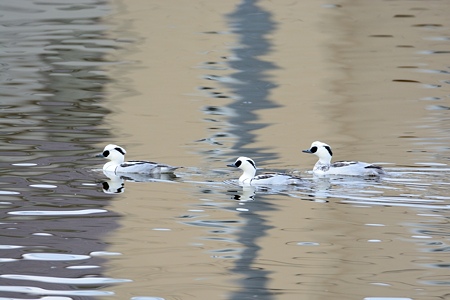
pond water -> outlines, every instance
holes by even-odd
[[[189,5],[174,1],[105,1],[85,0],[74,3],[67,1],[0,1],[1,158],[0,213],[1,236],[0,249],[0,299],[43,299],[47,300],[94,299],[170,300],[179,299],[363,299],[368,300],[449,299],[449,239],[450,77],[450,30],[448,1],[222,1],[189,1]],[[317,159],[302,153],[315,139],[331,144],[336,160],[351,159],[380,163],[389,173],[381,178],[316,178],[309,172]],[[94,156],[111,142],[127,148],[127,159],[147,159],[179,166],[175,177],[108,177],[100,170],[104,161]],[[305,187],[250,188],[232,184],[241,172],[225,167],[239,156],[250,156],[263,171],[286,171],[305,177]]]

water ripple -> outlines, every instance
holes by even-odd
[[[28,286],[0,286],[0,291],[7,292],[12,292],[29,294],[38,295],[53,295],[76,296],[111,296],[115,294],[109,291],[89,290],[52,290],[34,287]]]
[[[59,277],[39,276],[28,275],[8,274],[0,275],[1,278],[20,280],[39,281],[37,282],[54,283],[65,284],[82,286],[89,285],[100,285],[113,284],[125,282],[130,282],[133,280],[125,279],[119,279],[99,277],[75,278],[63,278]]]
[[[94,214],[103,213],[107,212],[107,210],[99,209],[86,209],[84,210],[60,211],[17,211],[9,212],[7,213],[12,215],[33,216],[61,216],[80,215],[87,215]]]
[[[50,261],[68,261],[85,260],[90,258],[90,256],[84,255],[65,254],[51,253],[31,253],[27,254],[23,254],[23,258],[29,260]]]

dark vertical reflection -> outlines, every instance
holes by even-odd
[[[104,258],[94,254],[107,250],[102,238],[117,227],[117,215],[106,210],[110,196],[102,193],[91,170],[92,156],[94,149],[92,144],[100,142],[109,135],[108,130],[102,127],[104,117],[109,111],[100,105],[106,95],[102,87],[111,81],[105,71],[105,66],[116,63],[106,56],[120,46],[105,33],[111,28],[101,20],[113,11],[106,1],[87,0],[82,3],[63,1],[0,0],[0,162],[2,199],[0,203],[0,259],[2,266],[0,276],[0,295],[17,299],[34,299],[47,295],[64,295],[74,299],[90,299],[97,295],[102,295],[105,284],[101,281],[88,284],[81,282],[68,283],[67,278],[102,277]]]
[[[276,153],[261,152],[269,149],[258,149],[251,146],[255,140],[255,136],[254,131],[270,125],[262,122],[258,118],[257,111],[264,109],[271,109],[279,106],[268,98],[270,92],[276,85],[271,81],[267,72],[277,67],[271,62],[261,60],[259,57],[265,55],[270,52],[271,48],[270,42],[265,36],[269,34],[275,30],[275,25],[271,18],[271,14],[256,5],[257,1],[251,0],[246,0],[241,3],[229,17],[231,30],[238,38],[239,43],[237,48],[233,49],[233,56],[237,58],[229,61],[230,68],[238,71],[230,76],[234,79],[228,86],[234,96],[236,101],[228,106],[234,111],[234,116],[230,117],[229,122],[235,126],[230,132],[237,137],[237,142],[232,148],[236,156],[249,156],[256,160],[270,160],[276,158]]]
[[[269,276],[271,271],[264,268],[257,264],[258,254],[261,249],[258,241],[265,236],[267,231],[273,227],[267,224],[267,220],[261,213],[276,209],[270,203],[270,199],[264,199],[255,194],[255,201],[246,202],[245,207],[248,211],[239,213],[239,217],[245,220],[245,224],[237,234],[237,241],[242,245],[244,249],[240,254],[240,258],[235,261],[235,266],[231,270],[237,274],[241,275],[242,279],[239,282],[241,288],[233,291],[230,296],[230,299],[260,299],[267,300],[274,299],[273,292],[268,289]],[[238,195],[234,197],[240,197]]]
[[[256,136],[254,131],[270,125],[262,122],[258,118],[257,111],[263,109],[270,109],[278,106],[268,98],[271,89],[275,87],[266,72],[277,67],[273,63],[261,60],[259,57],[268,53],[271,49],[270,41],[264,37],[275,30],[275,25],[269,12],[256,5],[257,1],[246,0],[236,7],[235,11],[229,15],[230,22],[233,33],[238,37],[239,43],[237,48],[233,49],[233,56],[238,58],[229,62],[230,67],[238,72],[233,73],[231,82],[228,86],[236,100],[229,106],[235,114],[229,118],[229,122],[234,126],[230,132],[236,137],[237,143],[232,147],[234,156],[250,156],[257,162],[276,158],[276,153],[268,153],[266,149],[260,149],[252,146]],[[269,271],[257,266],[255,262],[261,247],[258,242],[267,232],[271,228],[262,213],[275,208],[261,196],[255,195],[254,201],[247,202],[246,207],[249,211],[240,213],[240,217],[245,220],[245,225],[237,234],[237,241],[244,246],[244,250],[232,270],[236,273],[242,275],[240,282],[241,288],[232,293],[230,299],[273,299],[272,293],[267,288]]]

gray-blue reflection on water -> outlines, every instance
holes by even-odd
[[[98,180],[99,176],[87,170],[92,164],[93,143],[101,142],[101,138],[108,135],[108,131],[103,125],[103,119],[110,111],[102,106],[105,96],[103,86],[111,81],[103,67],[123,63],[114,59],[110,54],[122,46],[120,42],[111,38],[108,32],[112,27],[101,20],[113,11],[107,1],[87,0],[82,3],[30,1],[26,0],[8,1],[2,0],[0,4],[1,11],[0,20],[0,97],[0,167],[2,175],[0,223],[2,245],[0,249],[0,260],[8,264],[8,276],[0,277],[0,290],[3,297],[28,298],[32,295],[68,295],[72,299],[109,295],[114,293],[92,290],[81,290],[67,280],[39,281],[28,279],[18,281],[16,276],[48,276],[54,278],[81,278],[86,276],[102,278],[104,255],[91,255],[102,251],[106,248],[101,239],[108,232],[117,228],[117,215],[104,208],[112,196],[102,193]]]
[[[227,16],[231,32],[238,38],[238,45],[232,49],[232,53],[227,57],[220,58],[226,61],[229,68],[235,71],[231,76],[205,75],[205,79],[217,82],[226,86],[230,90],[230,94],[225,94],[210,85],[199,88],[214,98],[230,98],[234,100],[231,104],[224,106],[209,106],[204,108],[205,113],[212,124],[210,130],[217,133],[198,142],[206,142],[215,148],[204,155],[211,157],[221,156],[222,151],[232,149],[229,155],[234,157],[248,154],[256,160],[261,159],[269,160],[277,157],[275,153],[269,153],[270,149],[255,149],[252,145],[255,138],[254,131],[269,125],[259,120],[255,113],[259,110],[274,108],[278,106],[269,99],[270,90],[274,88],[275,84],[269,80],[267,72],[278,67],[271,62],[265,61],[258,58],[270,52],[272,46],[266,36],[275,30],[275,25],[269,12],[257,5],[255,1],[243,1]],[[257,297],[261,299],[272,299],[273,295],[267,288],[268,277],[269,271],[253,266],[260,248],[256,241],[266,235],[266,231],[271,228],[262,213],[277,209],[264,196],[283,193],[285,191],[273,191],[269,188],[257,191],[247,188],[236,187],[230,189],[225,193],[238,201],[231,205],[226,203],[224,209],[233,210],[241,222],[222,223],[217,220],[209,220],[199,219],[185,224],[210,227],[212,235],[220,235],[234,233],[234,241],[240,246],[217,249],[213,252],[214,257],[225,259],[235,259],[234,266],[231,271],[241,276],[244,280],[239,281],[240,288],[232,292],[229,299],[243,299]],[[229,149],[225,149],[224,145],[230,145]],[[234,229],[240,223],[239,230]],[[214,71],[211,67],[207,69]]]
[[[232,33],[238,38],[238,45],[234,47],[229,57],[217,58],[226,61],[229,68],[235,71],[231,76],[224,76],[212,74],[205,75],[205,79],[217,82],[228,87],[231,94],[227,95],[208,85],[200,88],[214,98],[230,98],[234,100],[231,104],[227,105],[208,106],[203,110],[212,124],[210,128],[214,135],[197,142],[205,142],[212,146],[212,150],[205,151],[204,157],[217,158],[225,151],[231,151],[230,157],[250,156],[256,160],[268,160],[276,158],[276,154],[267,149],[255,149],[252,145],[255,139],[254,131],[269,125],[259,120],[255,112],[262,109],[270,109],[278,106],[268,98],[270,90],[276,86],[270,81],[267,72],[278,67],[273,62],[265,61],[258,58],[270,52],[272,46],[266,36],[275,30],[275,25],[269,12],[257,5],[257,1],[250,0],[239,3],[233,12],[227,15],[227,20]],[[261,196],[255,201],[255,191],[246,189],[242,194],[231,192],[233,198],[246,206],[228,207],[237,213],[243,224],[235,234],[235,240],[240,246],[229,248],[217,249],[213,256],[219,258],[235,259],[234,267],[230,270],[243,278],[240,282],[240,288],[232,292],[228,299],[242,299],[258,297],[260,299],[272,299],[273,295],[267,288],[268,277],[269,271],[252,267],[260,249],[256,241],[265,235],[267,230],[271,228],[261,213],[276,209]],[[229,223],[223,223],[216,220],[196,220],[187,224],[199,226],[207,226],[211,228],[213,234],[225,234],[234,227]],[[216,71],[209,67],[210,72]]]
[[[203,108],[204,114],[208,115],[207,121],[213,123],[209,129],[214,133],[209,137],[196,142],[205,142],[213,146],[213,150],[205,151],[204,156],[215,158],[222,155],[224,151],[231,151],[230,156],[250,156],[257,160],[261,158],[268,160],[276,158],[276,154],[267,149],[255,148],[251,146],[255,140],[255,131],[269,125],[258,119],[257,110],[276,108],[278,105],[269,99],[270,91],[277,86],[270,79],[268,71],[278,68],[273,62],[261,60],[260,57],[270,52],[273,46],[266,36],[275,30],[275,24],[270,13],[257,5],[255,1],[242,1],[233,12],[227,15],[227,20],[231,29],[230,32],[205,32],[205,34],[234,34],[238,40],[237,46],[232,48],[232,53],[226,57],[218,57],[218,62],[205,62],[203,66],[207,65],[209,71],[217,71],[217,68],[211,68],[211,65],[226,65],[228,69],[236,71],[228,76],[212,74],[205,74],[204,79],[219,83],[216,88],[212,83],[198,88],[209,96],[218,99],[226,99],[230,98],[234,100],[231,104],[208,106]],[[228,95],[220,90],[220,85],[228,87]],[[230,145],[229,149],[225,149],[222,145]]]

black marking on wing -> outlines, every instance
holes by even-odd
[[[377,165],[369,165],[364,168],[369,169],[375,169],[382,170],[382,167]]]
[[[261,174],[254,177],[254,179],[266,179],[274,177],[277,174],[273,173],[263,173],[265,174]]]
[[[335,162],[330,166],[335,167],[343,167],[351,165],[356,164],[359,162],[357,161],[337,161],[339,162]]]
[[[146,161],[142,161],[130,160],[130,161],[122,163],[120,166],[126,168],[124,167],[128,167],[132,166],[145,164],[150,163],[152,163],[156,165],[158,164],[152,162]]]
[[[161,167],[174,168],[178,168],[180,167],[169,166],[171,165],[163,164],[159,163],[150,161],[134,160],[130,160],[130,161],[125,162],[120,165],[121,167],[125,167],[138,165],[149,164],[153,164],[155,168],[156,167]]]
[[[295,176],[285,173],[265,173],[258,175],[253,178],[260,179],[266,179],[271,178],[278,175],[281,176],[286,176],[290,178],[288,179],[297,179],[301,180],[301,177]]]

